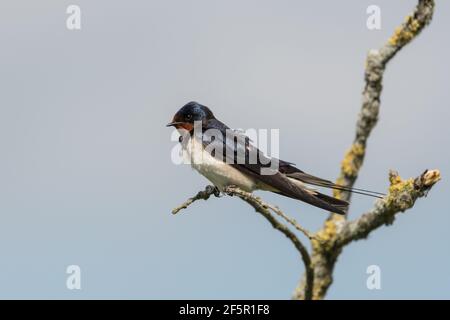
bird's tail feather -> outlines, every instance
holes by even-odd
[[[336,208],[345,212],[346,213],[348,209],[349,203],[346,201],[335,198],[318,192],[315,192],[315,197],[316,197]]]
[[[345,215],[347,212],[349,204],[348,202],[320,193],[316,191],[307,193],[312,197],[306,198],[303,196],[300,197],[295,195],[287,194],[283,192],[277,191],[273,191],[279,194],[290,198],[303,201],[322,209],[338,214]]]
[[[307,174],[303,172],[296,172],[287,174],[288,177],[295,179],[307,184],[326,188],[354,193],[377,198],[383,198],[385,194],[373,191],[365,190],[366,189],[352,188],[336,184],[330,181],[323,179]]]

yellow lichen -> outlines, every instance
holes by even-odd
[[[395,172],[391,172],[389,176],[390,185],[388,194],[386,198],[386,203],[387,201],[388,206],[393,206],[401,210],[405,210],[411,206],[413,202],[411,204],[412,198],[408,197],[402,197],[401,194],[404,193],[409,195],[414,192],[414,179],[410,178],[411,179],[404,180]]]
[[[418,21],[419,20],[413,19],[410,24],[410,28],[412,32],[416,33],[420,28],[421,25],[420,24]]]
[[[389,189],[389,194],[392,195],[397,194],[400,192],[402,192],[413,188],[414,180],[412,179],[403,180],[400,178],[399,177],[400,180],[391,185]]]
[[[337,230],[335,221],[332,219],[330,219],[325,222],[324,227],[320,230],[315,235],[317,239],[313,239],[312,242],[313,249],[317,250],[321,249],[325,249],[327,248],[330,241],[334,239],[336,235],[336,230]]]
[[[414,181],[412,178],[405,180],[404,180],[397,174],[391,174],[389,178],[390,183],[389,192],[389,196],[394,196],[403,191],[412,189],[414,186]]]
[[[405,22],[402,26],[395,29],[394,33],[389,40],[389,44],[393,46],[399,46],[403,45],[413,39],[416,34],[420,31],[421,25],[419,21],[411,16],[406,16]]]
[[[439,170],[427,170],[418,178],[414,179],[412,178],[404,180],[399,176],[397,172],[391,171],[389,175],[390,186],[388,194],[385,200],[388,207],[389,208],[396,211],[404,211],[413,206],[416,198],[423,192],[429,188],[435,183],[440,180],[440,174]]]
[[[342,192],[341,190],[333,189],[333,197],[337,198],[338,199],[342,199],[341,196],[342,196]],[[345,185],[345,182],[343,176],[341,176],[336,180],[336,184],[339,185]]]
[[[400,184],[402,182],[402,178],[395,172],[391,172],[389,176],[389,180],[390,184],[391,187]]]
[[[362,158],[364,154],[365,151],[364,146],[358,143],[354,143],[351,147],[347,152],[344,157],[341,164],[341,171],[347,176],[353,177],[357,175],[359,169],[360,169],[362,162]]]

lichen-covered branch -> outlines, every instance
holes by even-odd
[[[390,184],[389,192],[386,197],[377,201],[373,209],[353,221],[331,219],[327,220],[324,227],[316,234],[326,243],[319,243],[313,239],[313,251],[311,257],[315,274],[315,279],[313,293],[313,299],[323,299],[328,289],[332,282],[332,273],[334,265],[344,246],[353,241],[366,238],[370,233],[383,225],[388,225],[392,224],[397,214],[413,207],[417,199],[426,196],[428,192],[434,184],[440,180],[440,172],[437,170],[427,170],[415,179],[402,180],[396,172],[391,171],[389,176]],[[301,281],[294,294],[294,299],[303,299],[304,281]]]
[[[313,299],[323,299],[333,280],[334,266],[344,246],[352,241],[364,238],[372,231],[383,225],[393,223],[396,214],[412,207],[418,198],[424,196],[434,183],[440,179],[439,170],[427,171],[418,178],[404,181],[396,173],[391,173],[390,178],[391,186],[388,194],[384,199],[377,201],[375,207],[355,221],[348,222],[346,218],[332,213],[321,229],[316,234],[327,242],[323,244],[313,240],[311,258],[315,274],[313,294]],[[336,183],[348,187],[353,187],[364,160],[368,139],[372,130],[378,121],[383,74],[387,64],[395,55],[401,49],[419,35],[422,30],[431,22],[435,4],[433,0],[419,0],[414,12],[405,19],[401,26],[397,28],[386,44],[377,50],[371,50],[366,58],[365,85],[362,97],[362,104],[357,123],[354,141],[342,160],[340,173]],[[305,282],[303,277],[294,293],[293,299],[304,299],[303,293]],[[335,190],[333,196],[350,202],[351,193],[345,191]]]
[[[417,199],[426,195],[429,190],[436,182],[440,180],[440,172],[437,170],[427,170],[421,175],[414,179],[402,180],[397,172],[391,171],[389,175],[390,186],[388,195],[383,199],[377,201],[373,209],[353,221],[346,222],[341,229],[336,238],[336,246],[341,247],[352,241],[366,238],[370,232],[378,228],[383,225],[389,225],[393,223],[397,213],[402,212],[412,207]]]
[[[413,13],[407,17],[401,26],[397,28],[384,46],[377,50],[371,50],[368,54],[366,61],[365,78],[365,85],[362,96],[362,106],[356,126],[356,134],[353,143],[345,155],[341,165],[341,171],[336,183],[345,186],[352,187],[356,180],[365,156],[367,140],[378,119],[380,103],[380,97],[382,90],[382,80],[386,65],[395,55],[401,49],[419,35],[422,30],[431,22],[435,5],[433,0],[420,0]],[[344,200],[350,200],[351,193],[343,191],[335,190],[334,195]]]

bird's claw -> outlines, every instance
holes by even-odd
[[[229,185],[224,189],[227,191],[225,191],[229,196],[233,196],[233,194],[230,189],[234,189],[239,188],[235,185]]]
[[[210,194],[212,194],[216,197],[221,197],[221,193],[219,189],[215,186],[209,185],[206,188],[206,192]]]
[[[220,190],[216,187],[214,187],[213,193],[215,197],[220,197],[222,196]]]

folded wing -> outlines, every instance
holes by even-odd
[[[250,143],[250,139],[238,132],[237,137],[225,134],[225,130],[229,128],[221,124],[215,124],[214,128],[219,128],[222,134],[217,134],[218,132],[207,130],[203,133],[203,142],[205,149],[218,159],[228,163],[243,173],[255,179],[262,185],[268,187],[267,189],[288,197],[302,201],[325,210],[340,214],[345,214],[349,204],[345,201],[337,199],[307,188],[296,181],[299,176],[289,176],[295,173],[303,173],[299,169],[295,168],[292,164],[281,160],[275,159],[279,161],[279,169],[269,175],[261,173],[263,168],[269,168],[271,163],[274,159],[268,158],[258,149]],[[218,151],[223,154],[217,154]]]

